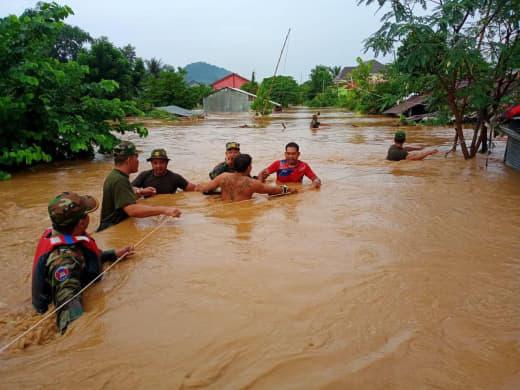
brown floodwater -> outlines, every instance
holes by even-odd
[[[443,157],[453,138],[452,128],[406,127],[409,143],[437,147],[442,151],[422,161],[389,162],[384,159],[396,128],[396,119],[363,116],[338,110],[321,110],[321,121],[332,125],[316,131],[309,130],[311,109],[291,109],[268,118],[262,127],[248,114],[223,114],[192,122],[147,122],[149,137],[126,136],[146,152],[141,157],[139,171],[150,169],[145,157],[155,147],[165,147],[171,159],[169,168],[195,183],[208,182],[208,172],[224,158],[224,142],[239,141],[243,152],[253,155],[253,174],[283,156],[284,145],[292,140],[300,144],[302,158],[323,180],[322,190],[314,190],[305,178],[298,195],[270,198],[259,194],[251,201],[225,205],[218,197],[182,192],[140,201],[145,204],[177,206],[184,212],[180,219],[158,217],[131,219],[94,236],[103,250],[139,242],[136,255],[113,266],[101,282],[86,290],[83,299],[86,312],[62,336],[56,333],[54,316],[0,355],[0,388],[56,388],[281,389],[516,389],[520,388],[520,173],[502,164],[505,142],[497,140],[487,168],[485,155],[466,162],[459,153]],[[14,174],[12,181],[0,182],[1,202],[0,238],[4,245],[0,260],[0,343],[4,346],[40,319],[30,305],[31,268],[36,244],[42,231],[50,225],[46,209],[48,201],[64,190],[101,197],[103,180],[113,167],[110,158],[98,156],[92,161],[54,163]],[[98,211],[91,218],[90,232],[99,225]]]

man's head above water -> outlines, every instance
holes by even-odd
[[[234,167],[234,161],[236,157],[240,154],[240,144],[236,142],[228,142],[226,144],[225,161],[230,167]]]
[[[235,168],[237,172],[242,173],[246,173],[249,167],[251,166],[252,162],[252,157],[248,154],[241,154],[237,155],[234,161]]]

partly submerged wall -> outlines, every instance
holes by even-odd
[[[248,95],[226,88],[224,88],[208,96],[203,99],[204,112],[246,112],[250,110],[251,101]]]

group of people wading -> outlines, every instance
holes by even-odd
[[[136,202],[142,197],[175,193],[178,189],[207,193],[220,193],[223,201],[235,202],[250,199],[254,193],[280,195],[296,193],[298,189],[287,187],[286,183],[302,182],[304,175],[310,179],[314,188],[320,188],[321,181],[306,162],[299,160],[300,153],[298,144],[291,142],[285,146],[285,159],[276,161],[252,177],[252,157],[248,154],[240,154],[240,143],[230,142],[226,143],[225,161],[217,165],[209,174],[211,181],[205,185],[190,183],[182,176],[167,169],[169,159],[164,149],[154,149],[147,160],[151,163],[152,169],[142,172],[130,183],[129,175],[138,171],[140,151],[130,142],[122,142],[114,148],[114,168],[106,178],[103,187],[100,224],[97,231],[101,231],[130,217],[140,218],[159,215],[179,217],[182,211],[172,207],[144,205]],[[32,291],[32,303],[38,312],[45,313],[51,301],[57,309],[57,327],[64,334],[68,325],[83,313],[83,309],[80,291],[100,275],[103,262],[116,260],[133,254],[135,249],[130,244],[115,250],[101,251],[94,240],[86,231],[89,225],[89,215],[99,207],[98,200],[88,195],[80,196],[73,192],[63,192],[48,203],[48,211],[53,226],[44,232],[39,242],[33,264]],[[410,154],[409,151],[422,150],[421,146],[405,147],[406,134],[399,130],[394,136],[394,143],[388,150],[387,159],[392,161],[407,160],[421,160],[431,154],[437,153],[436,149],[426,152]],[[278,185],[267,185],[264,180],[276,172]],[[320,124],[315,114],[311,127],[318,128]]]
[[[144,205],[136,202],[139,198],[153,196],[157,194],[174,193],[178,190],[213,193],[220,188],[221,200],[235,202],[250,199],[254,193],[280,195],[296,193],[298,189],[288,187],[285,183],[302,182],[304,175],[310,179],[314,188],[321,187],[321,181],[307,163],[299,160],[300,153],[298,144],[291,142],[285,146],[285,159],[276,161],[251,178],[252,160],[250,155],[240,153],[240,144],[236,142],[227,142],[225,161],[214,168],[210,173],[211,181],[205,185],[190,183],[184,177],[167,169],[169,159],[164,149],[154,149],[147,161],[151,162],[152,168],[139,174],[131,183],[128,176],[138,171],[140,151],[130,142],[122,142],[114,148],[114,168],[105,179],[101,207],[101,220],[97,231],[101,231],[130,217],[140,218],[159,215],[179,217],[182,211],[172,207]],[[45,231],[39,241],[33,265],[32,290],[32,302],[38,313],[45,313],[52,302],[57,309],[57,327],[63,334],[70,323],[83,314],[81,289],[99,276],[102,271],[102,263],[134,254],[134,248],[130,245],[114,250],[103,251],[98,248],[96,242],[86,231],[89,225],[89,214],[98,209],[99,201],[90,195],[81,196],[73,192],[62,192],[47,205],[52,227]],[[264,183],[268,176],[276,172],[278,185],[269,185]]]

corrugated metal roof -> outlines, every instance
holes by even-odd
[[[173,105],[169,106],[159,107],[154,107],[154,109],[163,110],[168,112],[174,114],[185,117],[196,116],[203,114],[203,110],[189,110]]]
[[[417,95],[412,97],[408,99],[402,103],[395,106],[383,112],[383,114],[401,114],[413,107],[419,105],[425,105],[426,103],[428,94]]]

